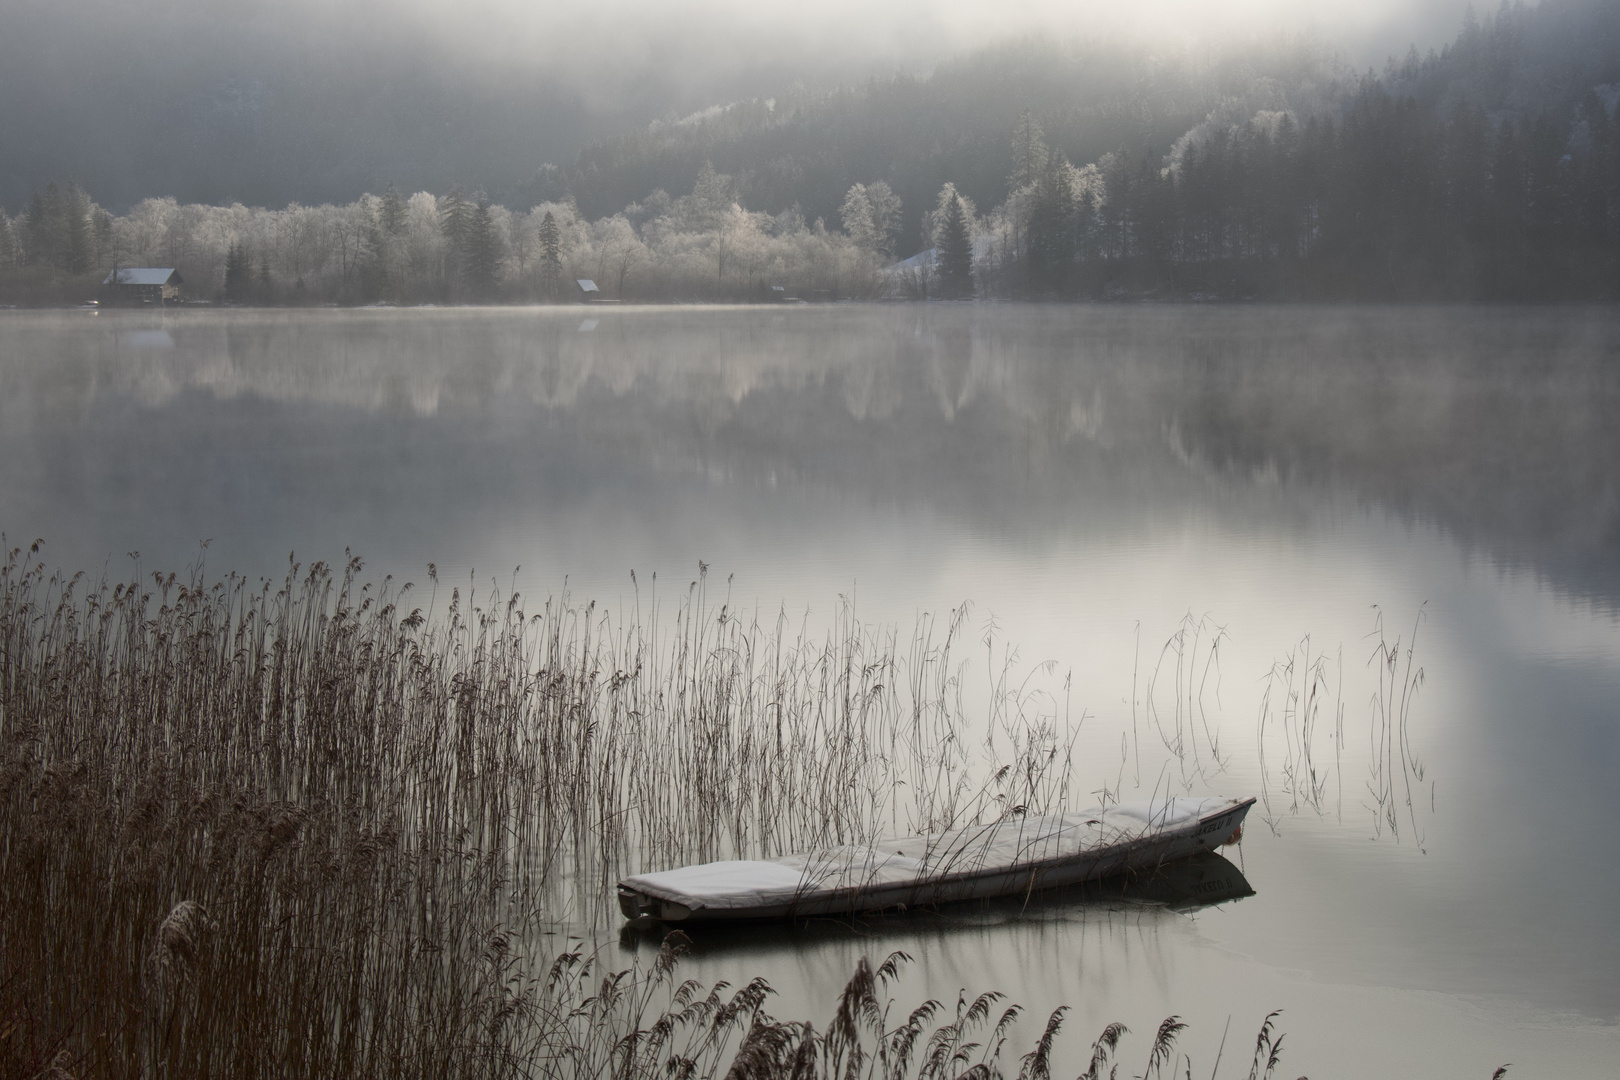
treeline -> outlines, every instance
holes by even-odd
[[[33,265],[49,275],[74,276],[92,272],[109,256],[114,247],[112,217],[73,183],[62,187],[53,183],[35,197],[26,216],[14,222],[0,208],[0,271]]]
[[[590,148],[572,169],[537,173],[530,209],[509,209],[474,193],[366,195],[351,204],[266,210],[149,199],[114,217],[73,185],[50,186],[14,221],[0,212],[0,302],[60,302],[87,295],[111,266],[153,265],[179,268],[193,297],[258,303],[507,302],[569,298],[579,277],[596,281],[602,298],[627,300],[893,297],[1389,299],[1619,299],[1620,283],[1620,6],[1576,0],[1508,8],[1483,22],[1471,17],[1450,47],[1353,80],[1306,46],[1259,52],[1261,68],[1160,69],[1133,100],[1120,89],[1144,64],[1134,53],[1084,77],[1072,56],[1027,43],[974,55],[931,76],[790,100],[749,102]],[[926,152],[898,121],[909,116],[930,140]],[[1073,98],[1090,79],[1097,98]],[[1017,99],[1036,104],[1007,115]]]
[[[1007,198],[1009,137],[1021,112],[1036,114],[1052,143],[1074,161],[1092,161],[1121,146],[1168,145],[1225,101],[1285,102],[1306,113],[1329,107],[1352,78],[1323,46],[1305,39],[1266,40],[1208,55],[1106,39],[1065,43],[1025,39],[988,46],[943,64],[925,78],[906,74],[835,88],[792,86],[769,97],[740,101],[603,140],[586,147],[572,164],[542,167],[517,194],[539,200],[570,191],[588,216],[606,215],[653,190],[687,191],[705,163],[734,177],[739,198],[752,207],[777,214],[797,204],[806,217],[833,221],[850,186],[881,179],[911,210],[898,224],[897,245],[907,255],[927,246],[920,215],[947,181],[985,208]]]
[[[1589,89],[1571,124],[1544,114],[1530,121],[1493,120],[1477,107],[1460,106],[1447,118],[1372,84],[1339,119],[1267,114],[1202,135],[1165,163],[1161,155],[1118,152],[1081,171],[1036,142],[1037,170],[983,226],[981,288],[996,294],[1071,297],[1131,295],[1344,299],[1620,299],[1620,123],[1598,93]]]
[[[1079,168],[1047,143],[1037,117],[1027,113],[1013,125],[1007,199],[983,214],[952,182],[944,185],[918,221],[927,257],[891,269],[904,216],[903,203],[883,180],[851,185],[832,224],[806,221],[796,206],[776,215],[745,209],[733,178],[705,166],[691,192],[674,198],[660,190],[618,212],[588,222],[571,199],[518,212],[463,193],[365,196],[350,205],[263,210],[147,200],[122,217],[113,216],[72,185],[50,187],[15,221],[0,214],[0,300],[27,303],[87,299],[113,266],[158,265],[179,268],[192,297],[249,303],[500,302],[556,300],[579,296],[575,279],[593,278],[603,298],[630,300],[890,297],[1448,299],[1620,299],[1620,117],[1597,89],[1588,88],[1572,118],[1494,119],[1476,105],[1456,105],[1448,116],[1372,81],[1342,115],[1298,119],[1289,111],[1263,111],[1240,122],[1205,125],[1177,143],[1170,155],[1120,150]]]
[[[1014,195],[988,231],[986,285],[999,293],[1060,296],[1159,295],[1290,298],[1466,299],[1620,299],[1620,22],[1614,10],[1578,5],[1504,8],[1484,22],[1470,17],[1457,41],[1440,53],[1389,64],[1382,77],[1366,77],[1341,108],[1303,117],[1288,108],[1257,109],[1249,116],[1215,113],[1163,151],[1121,149],[1078,171],[1036,137],[1015,141]]]
[[[780,297],[833,298],[871,296],[877,290],[882,255],[818,221],[808,223],[796,212],[773,215],[745,210],[734,196],[732,178],[707,170],[688,195],[672,198],[660,192],[615,214],[587,222],[570,199],[517,212],[464,192],[366,195],[350,204],[279,209],[178,204],[174,199],[147,199],[122,216],[113,216],[72,185],[51,185],[15,220],[0,212],[0,303],[67,303],[96,297],[103,278],[115,267],[160,266],[179,269],[189,298],[254,304],[528,302],[578,298],[577,278],[596,281],[604,300],[745,300]]]

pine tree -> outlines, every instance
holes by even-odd
[[[62,200],[64,249],[62,267],[68,274],[77,275],[86,273],[92,268],[93,242],[91,219],[91,204],[89,198],[70,182]]]
[[[374,216],[363,230],[356,260],[357,278],[360,298],[368,302],[380,299],[387,291],[390,281],[388,252],[394,241],[382,226],[378,217]]]
[[[441,199],[439,203],[441,232],[446,241],[446,277],[451,281],[459,280],[463,275],[465,268],[465,258],[474,208],[462,191],[457,187]]]
[[[405,229],[407,222],[407,206],[391,181],[379,202],[378,215],[379,224],[383,232],[391,237],[400,235]]]
[[[252,272],[251,263],[245,243],[238,241],[231,245],[227,254],[223,287],[224,296],[227,301],[240,302],[246,300],[251,290],[251,282]]]
[[[112,217],[103,207],[94,206],[91,218],[92,254],[92,267],[100,267],[113,260],[116,241]]]
[[[941,228],[936,254],[936,263],[940,297],[947,299],[973,298],[974,292],[972,271],[972,242],[960,197],[952,193]]]
[[[1015,123],[1012,138],[1013,171],[1009,179],[1011,191],[1017,191],[1036,184],[1046,167],[1049,154],[1040,124],[1026,108]]]
[[[59,270],[63,247],[60,236],[61,212],[61,196],[55,182],[50,182],[43,193],[36,192],[31,202],[26,221],[25,260],[30,265],[37,265]]]
[[[538,235],[540,250],[540,282],[542,294],[547,300],[556,298],[561,284],[563,271],[560,253],[561,236],[559,227],[552,212],[548,210],[541,222]]]
[[[466,283],[474,295],[487,298],[494,293],[500,256],[500,238],[492,220],[488,200],[480,197],[471,213],[466,235],[464,263]]]
[[[1050,155],[1039,178],[1029,220],[1027,246],[1032,284],[1039,289],[1062,288],[1067,282],[1075,257],[1076,203],[1071,175],[1071,167],[1063,155]]]
[[[20,264],[19,251],[12,220],[0,208],[0,270],[10,269]]]
[[[1527,180],[1521,145],[1511,119],[1503,121],[1498,132],[1491,170],[1489,195],[1491,199],[1492,231],[1488,265],[1490,274],[1486,285],[1488,298],[1512,295],[1522,286],[1521,278],[1525,261],[1527,224],[1526,199]]]

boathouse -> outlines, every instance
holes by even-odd
[[[158,304],[178,300],[180,286],[184,284],[183,278],[174,268],[119,268],[110,272],[102,283],[103,300],[117,304]]]

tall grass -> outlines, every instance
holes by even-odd
[[[962,620],[954,616],[939,641],[925,623],[901,665],[895,635],[868,631],[844,608],[823,637],[739,617],[695,580],[666,617],[654,595],[617,623],[592,606],[553,600],[531,616],[514,596],[479,603],[432,577],[430,596],[393,583],[361,584],[360,565],[290,567],[282,583],[154,574],[119,583],[48,575],[35,547],[8,551],[0,571],[0,999],[8,1076],[68,1052],[81,1076],[506,1075],[540,1050],[566,1009],[538,976],[543,930],[560,922],[598,920],[621,872],[729,856],[762,856],[870,838],[886,828],[937,828],[1014,807],[1040,811],[1067,794],[1052,778],[1052,732],[1002,719],[1020,756],[992,769],[966,750],[951,649]]]

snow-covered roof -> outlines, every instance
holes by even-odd
[[[109,273],[103,282],[104,286],[115,284],[137,286],[152,286],[170,284],[173,277],[175,285],[180,281],[173,268],[122,268]]]
[[[920,252],[906,259],[897,262],[883,268],[883,273],[892,273],[901,271],[929,269],[936,263],[937,249],[931,248]]]
[[[599,292],[599,289],[592,279],[576,279],[576,282],[581,291],[586,293]]]

